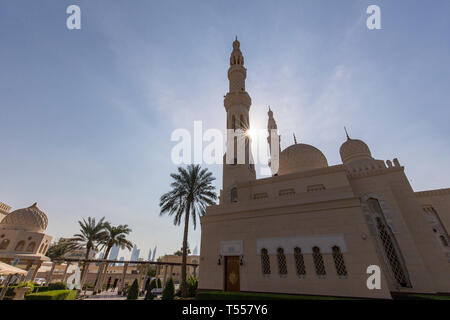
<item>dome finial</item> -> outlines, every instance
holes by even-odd
[[[344,129],[346,134],[347,140],[351,140],[350,139],[349,135],[345,126],[344,125]]]
[[[31,207],[32,207],[36,208],[38,205],[36,201]]]
[[[297,140],[295,134],[296,133],[293,133],[294,143],[297,144]]]

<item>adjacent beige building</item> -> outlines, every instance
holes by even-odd
[[[450,189],[416,192],[412,188],[398,159],[384,161],[374,157],[366,142],[348,136],[339,149],[342,163],[331,166],[322,152],[309,144],[295,143],[282,151],[272,147],[271,162],[274,176],[257,180],[254,167],[248,160],[251,156],[249,151],[250,139],[245,137],[246,155],[245,164],[224,164],[223,181],[219,204],[207,208],[207,214],[201,219],[202,231],[199,289],[377,298],[391,298],[392,293],[450,293],[450,237]],[[245,89],[246,69],[238,40],[233,45],[228,74],[230,87],[224,103],[227,113],[227,129],[248,131],[251,100]],[[379,290],[367,285],[369,266],[378,266],[381,270]],[[269,145],[280,139],[272,110],[268,110]]]
[[[16,262],[18,266],[28,270],[34,270],[31,275],[31,279],[34,279],[38,270],[42,263],[50,260],[45,255],[51,243],[52,237],[45,234],[48,223],[48,219],[45,213],[41,211],[35,202],[31,207],[16,210],[6,215],[0,222],[0,261],[10,264]]]
[[[181,282],[181,266],[176,265],[172,266],[165,266],[157,267],[157,277],[163,279],[167,279],[170,277],[175,281],[173,282],[177,284]],[[182,256],[174,255],[166,255],[160,258],[160,262],[171,263],[182,263]],[[191,276],[198,277],[199,271],[198,267],[194,268],[193,266],[187,266],[187,277]],[[198,264],[199,262],[200,256],[196,255],[187,255],[187,264]]]

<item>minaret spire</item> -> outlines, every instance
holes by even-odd
[[[351,140],[350,139],[349,135],[345,126],[344,125],[344,129],[346,134],[347,140]]]
[[[273,112],[269,105],[268,116],[268,131],[269,135],[267,139],[269,144],[270,156],[269,165],[271,168],[273,176],[278,173],[279,165],[279,157],[281,150],[280,141],[281,139],[277,129],[277,125],[275,120],[273,116]]]

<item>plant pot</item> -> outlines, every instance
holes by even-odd
[[[19,287],[21,288],[17,288],[13,291],[15,292],[15,296],[14,296],[13,300],[24,300],[25,295],[30,289],[30,287]]]

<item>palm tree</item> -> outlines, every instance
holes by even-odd
[[[50,246],[46,254],[51,260],[63,260],[67,253],[68,253],[74,250],[77,246],[76,244],[71,241],[68,241],[63,239],[59,239],[57,242],[53,242]]]
[[[104,223],[105,234],[104,238],[100,242],[101,244],[106,250],[104,255],[104,259],[108,259],[109,253],[113,246],[117,245],[122,249],[126,249],[130,250],[133,248],[133,244],[128,240],[127,241],[126,237],[132,230],[126,225],[113,226],[108,222]],[[106,272],[106,267],[102,264],[97,275],[96,281],[99,285],[103,282],[104,272]]]
[[[174,225],[180,225],[184,214],[184,231],[182,251],[182,277],[181,288],[183,297],[187,297],[186,278],[186,269],[188,242],[188,235],[189,219],[192,215],[192,220],[195,230],[196,226],[197,215],[203,217],[207,205],[214,205],[217,197],[214,191],[215,187],[211,184],[215,179],[207,169],[203,169],[198,165],[191,164],[186,169],[179,167],[177,173],[170,175],[174,181],[171,184],[172,190],[160,197],[160,215],[168,214],[170,216],[174,215]]]
[[[104,255],[104,259],[107,259],[111,250],[113,246],[118,246],[122,249],[128,249],[129,251],[133,248],[133,244],[125,238],[133,231],[126,225],[113,226],[107,221],[104,226],[105,228],[106,234],[105,238],[101,241],[103,246],[106,250]]]
[[[77,248],[82,248],[86,250],[85,257],[85,263],[83,264],[82,277],[83,277],[86,267],[86,261],[88,260],[91,250],[95,250],[101,245],[103,240],[107,234],[105,230],[105,223],[104,221],[105,217],[101,218],[97,223],[95,218],[88,217],[87,222],[83,217],[83,220],[78,222],[80,226],[80,234],[75,234],[72,240],[77,243]]]

